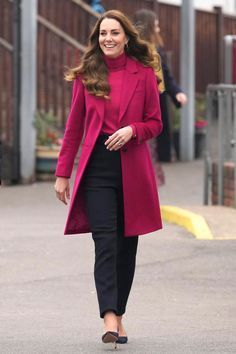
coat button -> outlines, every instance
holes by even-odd
[[[127,147],[123,146],[125,147],[121,148],[121,151],[126,152],[127,151]]]

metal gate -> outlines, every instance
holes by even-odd
[[[209,204],[209,195],[211,191],[211,200],[212,204],[225,205],[225,206],[236,207],[236,85],[231,85],[221,84],[219,85],[209,85],[207,91],[207,115],[208,125],[206,146],[205,163],[204,204]]]
[[[21,0],[1,0],[0,42],[0,125],[0,179],[13,183],[18,182],[20,177],[19,168],[19,116],[20,94],[20,8]]]

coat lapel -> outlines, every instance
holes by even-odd
[[[102,121],[104,120],[105,106],[105,99],[103,98],[99,98],[94,96],[95,103],[96,109],[98,113],[100,120]]]
[[[138,83],[137,66],[136,62],[128,57],[127,56],[127,60],[124,74],[123,87],[121,94],[120,107],[119,118],[119,122],[121,121],[125,113],[129,103],[134,93],[136,87]],[[103,121],[104,117],[105,109],[105,99],[103,98],[98,98],[94,96],[91,95],[91,98],[94,100],[97,112],[101,121]]]
[[[126,68],[125,68],[123,84],[123,88],[121,93],[120,108],[119,117],[119,121],[121,121],[125,113],[129,103],[134,93],[136,87],[138,83],[137,66],[136,62],[128,57],[127,56]]]

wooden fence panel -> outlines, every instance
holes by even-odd
[[[37,106],[39,111],[50,112],[58,118],[58,122],[63,126],[67,115],[71,97],[71,84],[66,82],[64,79],[64,74],[66,67],[75,67],[79,62],[82,52],[78,49],[69,44],[62,38],[61,38],[55,33],[51,31],[40,23],[38,25],[38,57],[37,74],[38,78],[37,85]]]
[[[224,16],[224,35],[225,35],[229,34],[236,35],[236,17],[230,16]]]
[[[138,9],[144,8],[153,9],[154,3],[154,1],[152,0],[140,0],[132,1],[108,0],[103,0],[102,2],[106,10],[115,9],[117,9],[127,14],[132,17],[135,11],[140,10]]]
[[[60,122],[63,123],[67,114],[70,101],[71,91],[71,86],[63,81],[63,74],[64,66],[72,65],[73,66],[77,65],[79,57],[83,52],[77,50],[63,40],[59,38],[48,29],[44,28],[42,24],[39,24],[38,55],[38,108],[41,110],[49,110],[59,117]],[[207,12],[196,10],[196,91],[199,93],[205,93],[206,87],[209,83],[216,83],[220,81],[219,66],[221,65],[219,57],[219,23],[218,19],[219,13],[215,12]],[[92,24],[93,25],[97,18],[93,12],[89,12],[81,5],[81,1],[77,0],[39,0],[38,5],[38,11],[39,15],[48,20],[58,28],[82,44],[86,46]],[[158,5],[158,16],[166,50],[171,58],[171,66],[173,75],[178,83],[180,78],[180,8],[176,6],[160,3]],[[136,1],[126,0],[104,0],[102,2],[106,10],[112,9],[116,8],[128,14],[131,18],[135,11],[144,7],[156,10],[153,0],[140,0]],[[232,34],[236,32],[236,18],[228,16],[224,16],[223,27],[223,33]]]
[[[12,73],[13,65],[12,44],[13,40],[12,35],[12,3],[8,0],[3,0],[1,5],[2,9],[2,18],[0,22],[0,49],[1,53],[0,60],[0,70],[1,76],[0,85],[0,139],[2,142],[10,144],[12,139],[10,130],[12,119],[12,83],[10,73]]]
[[[12,2],[8,0],[2,0],[1,3],[1,13],[2,11],[1,19],[0,24],[1,22],[0,28],[0,32],[1,38],[3,38],[7,41],[11,43],[12,43],[12,32],[13,30],[12,25],[13,13],[12,6]]]
[[[171,60],[171,71],[175,79],[179,81],[180,54],[180,8],[177,6],[173,6],[165,4],[159,4],[158,11],[158,16],[161,30],[161,34],[163,38],[165,49],[170,54],[169,57]]]
[[[196,60],[196,91],[199,93],[205,93],[206,88],[209,83],[218,83],[219,77],[218,69],[219,61],[219,57],[217,39],[217,18],[215,13],[197,11],[196,14]]]
[[[84,8],[78,5],[75,1],[71,0],[38,0],[38,14],[49,21],[53,24],[72,37],[77,40],[84,45],[86,45],[88,40],[91,29],[99,15],[95,14],[93,15]]]
[[[14,163],[16,158],[15,153],[14,128],[14,123],[13,110],[15,102],[13,100],[14,91],[13,90],[13,3],[8,0],[2,0],[1,5],[0,37],[0,111],[0,154],[3,154],[0,157],[0,179],[9,180],[17,180],[17,172],[14,168]]]

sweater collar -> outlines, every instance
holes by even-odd
[[[126,61],[127,57],[124,51],[122,54],[115,58],[111,58],[105,55],[103,55],[104,60],[110,72],[111,71],[116,71],[124,69],[126,65]]]

